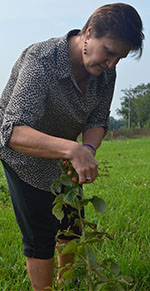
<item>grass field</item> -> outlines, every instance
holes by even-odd
[[[98,224],[99,229],[107,231],[114,237],[113,241],[105,239],[98,254],[102,253],[105,258],[112,258],[120,266],[121,272],[132,276],[134,281],[134,286],[132,290],[150,290],[150,138],[142,139],[116,141],[104,141],[98,152],[96,157],[99,162],[107,161],[110,167],[109,172],[109,178],[105,178],[97,179],[94,184],[88,185],[85,187],[85,196],[90,197],[93,195],[97,195],[105,200],[107,207],[105,215],[101,216],[94,212],[93,208],[89,205],[86,209],[86,216],[90,221]],[[25,265],[25,259],[22,254],[21,236],[16,223],[11,205],[5,180],[2,169],[0,166],[0,290],[23,291],[32,290],[30,284]],[[83,291],[88,289],[81,287]]]

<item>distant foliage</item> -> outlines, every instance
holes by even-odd
[[[117,109],[117,114],[121,116],[125,120],[126,126],[127,127],[129,116],[130,114],[130,122],[131,128],[150,128],[150,83],[146,84],[145,85],[144,83],[139,85],[134,88],[126,89],[122,90],[123,94],[124,94],[122,98],[120,99],[122,100],[121,105],[121,109]]]
[[[150,128],[133,128],[129,129],[125,128],[121,128],[118,130],[108,131],[107,135],[105,136],[104,140],[113,140],[118,139],[116,140],[131,139],[137,139],[141,138],[150,137]],[[113,136],[112,134],[113,132]]]
[[[126,124],[124,119],[121,119],[117,120],[113,117],[110,117],[109,120],[109,130],[119,130],[120,128],[124,128]]]

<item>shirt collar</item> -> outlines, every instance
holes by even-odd
[[[80,30],[71,30],[64,36],[60,38],[58,42],[57,53],[57,76],[59,79],[63,79],[68,77],[72,75],[72,65],[71,58],[69,53],[69,49],[68,40],[70,36],[76,35],[78,34]]]

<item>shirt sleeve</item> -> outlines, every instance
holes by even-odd
[[[114,70],[110,77],[107,81],[102,83],[101,89],[99,92],[99,103],[97,107],[91,112],[90,116],[89,116],[83,131],[84,133],[87,129],[91,128],[100,127],[104,127],[104,134],[106,135],[109,125],[109,120],[110,108],[113,96],[115,83],[116,77],[116,71]]]
[[[24,58],[22,65],[18,71],[17,77],[14,83],[14,87],[11,94],[9,101],[6,108],[1,129],[1,143],[3,146],[6,145],[11,135],[14,125],[26,125],[32,127],[36,129],[38,122],[44,113],[44,101],[47,95],[48,89],[48,78],[41,60],[38,60],[36,56],[32,53],[28,52]],[[12,70],[15,71],[15,68]],[[13,78],[13,76],[10,77]]]

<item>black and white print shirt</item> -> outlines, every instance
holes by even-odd
[[[88,86],[85,95],[79,88],[73,75],[71,62],[68,45],[68,37],[78,34],[79,30],[73,30],[63,37],[50,39],[46,41],[34,44],[27,48],[21,55],[13,67],[10,77],[0,99],[0,158],[9,164],[21,179],[37,188],[49,191],[52,180],[59,175],[59,170],[56,159],[33,158],[16,152],[7,146],[14,125],[25,125],[52,136],[59,137],[71,140],[76,140],[79,134],[87,129],[101,126],[105,128],[105,134],[108,127],[108,121],[110,106],[112,99],[116,75],[115,69],[108,70],[98,76],[90,75]]]

